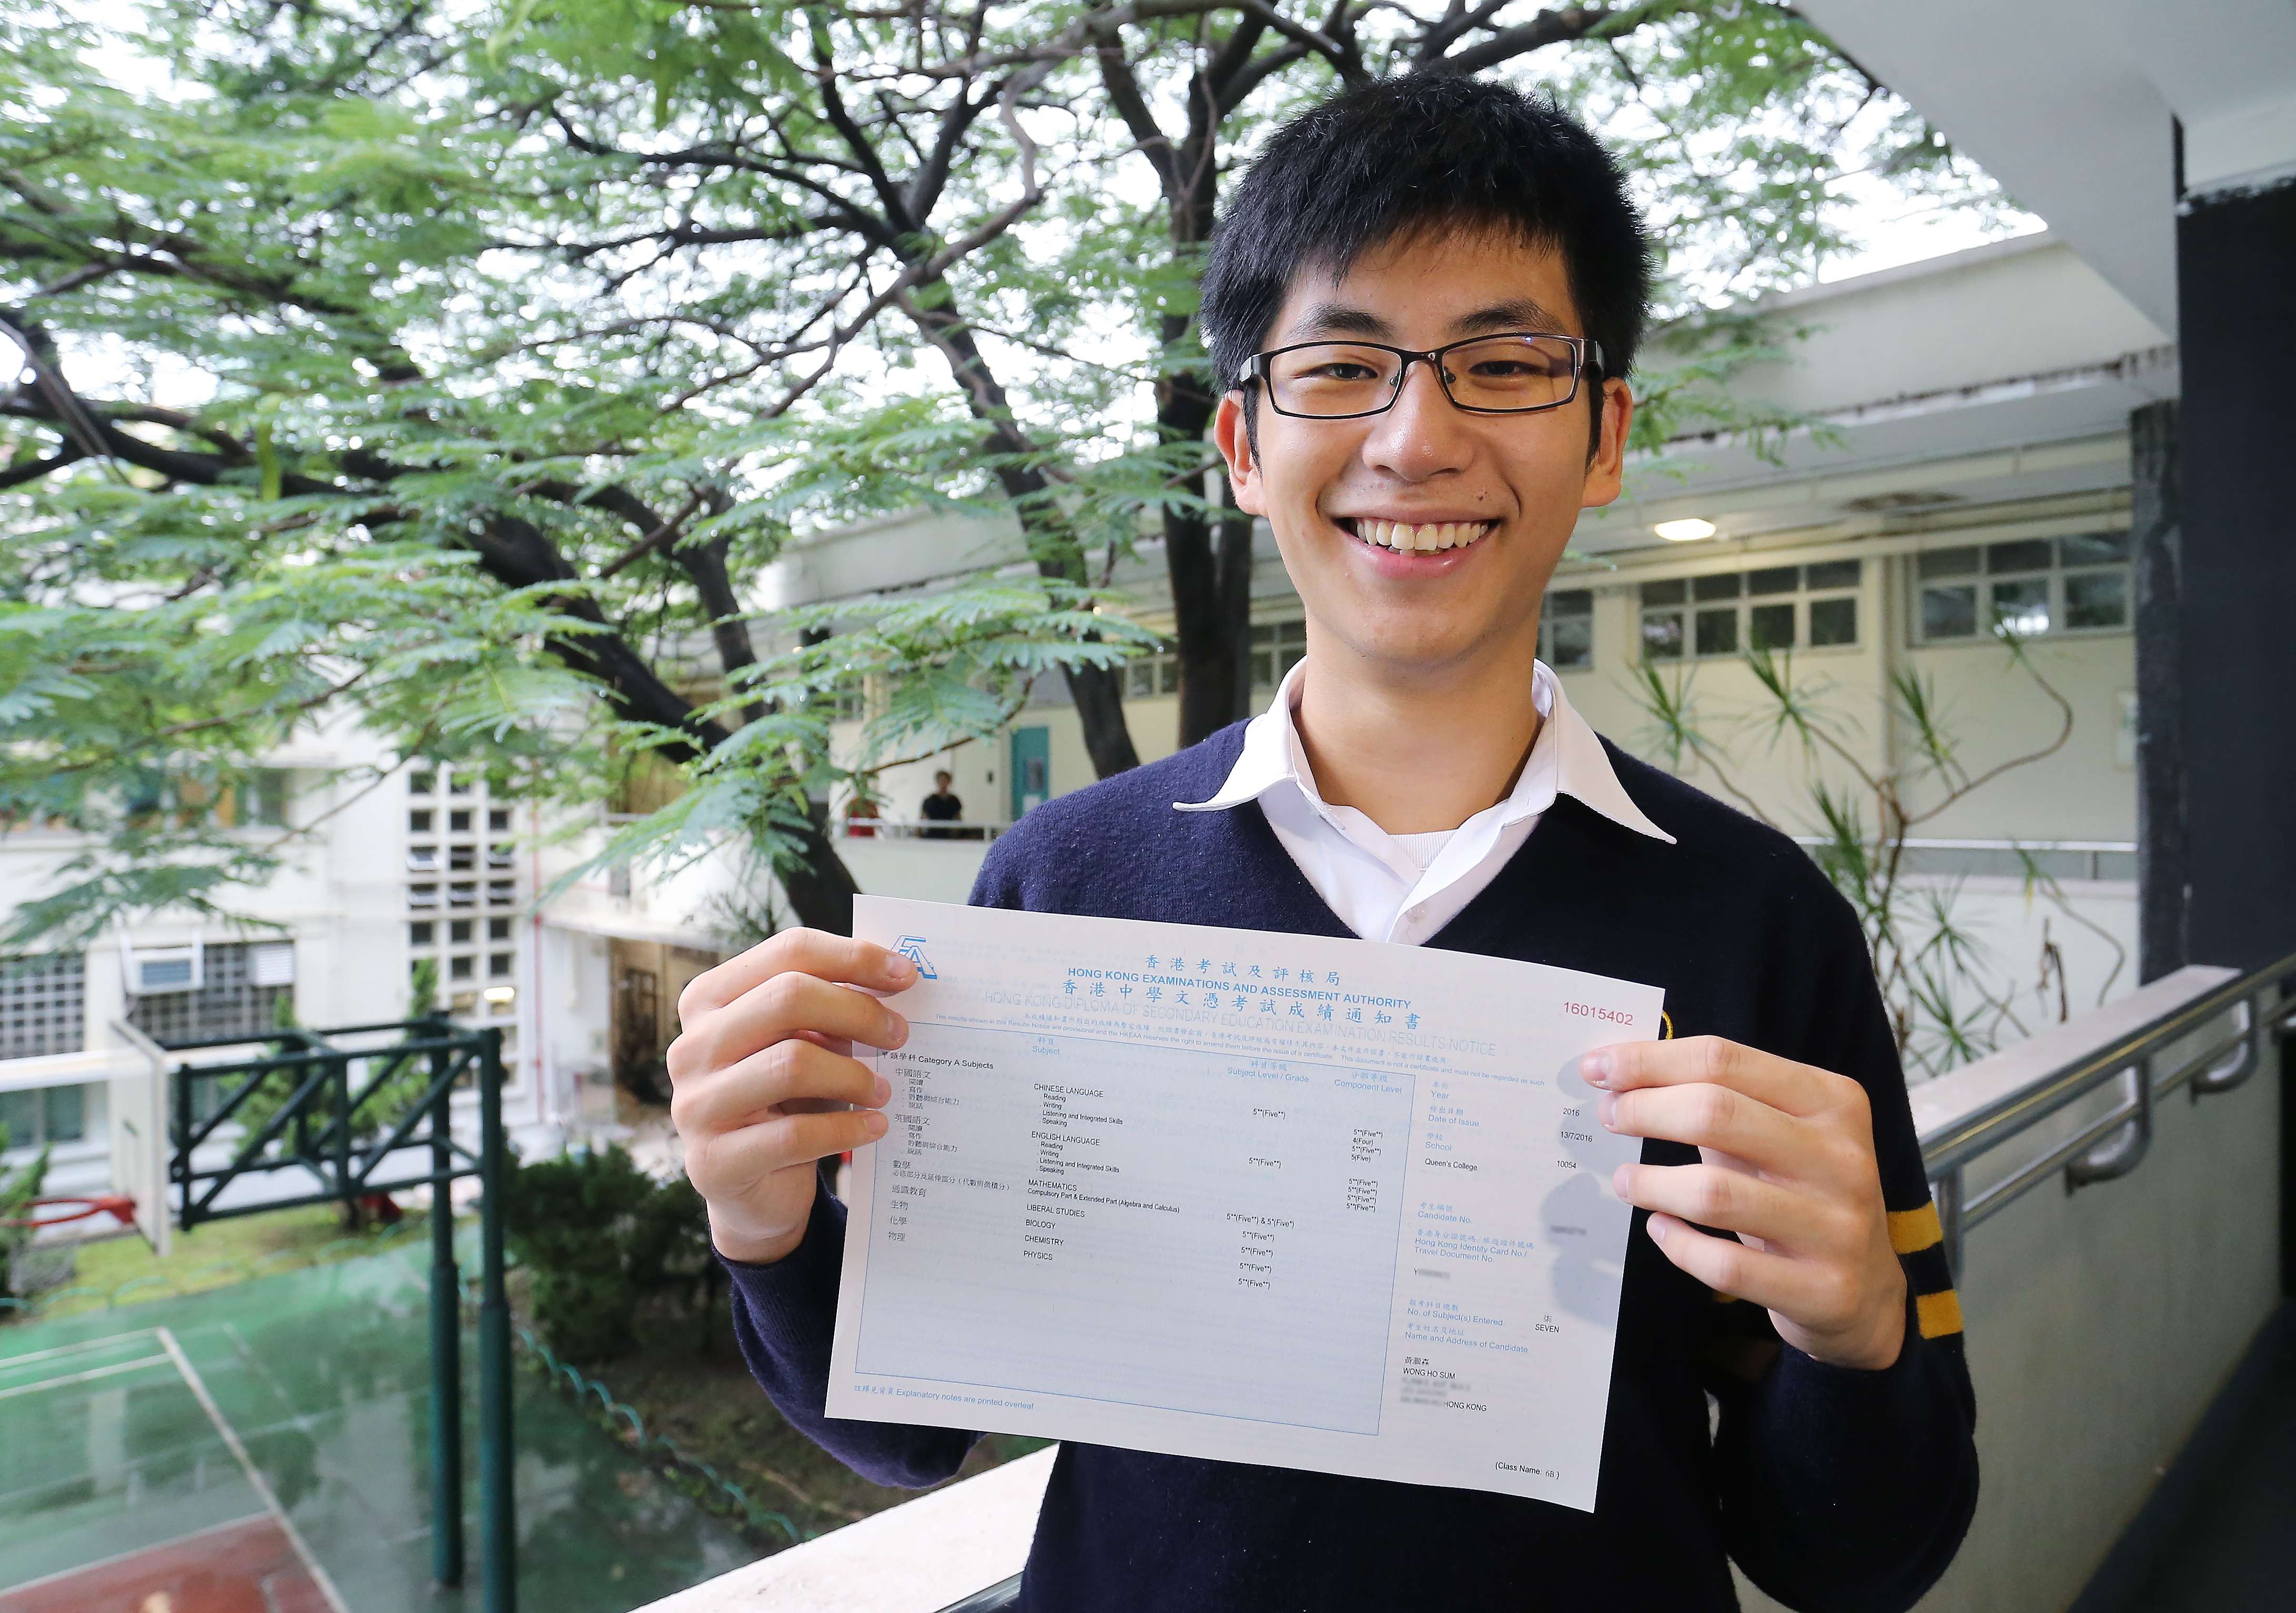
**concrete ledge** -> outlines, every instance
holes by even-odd
[[[640,1613],[934,1613],[1021,1571],[1032,1542],[1035,1521],[1058,1447],[1053,1447],[927,1494],[651,1605]]]

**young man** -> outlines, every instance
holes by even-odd
[[[1201,316],[1226,394],[1215,427],[1241,504],[1267,520],[1306,609],[1308,651],[1267,714],[1168,759],[1044,805],[992,848],[973,900],[1012,907],[1364,938],[1543,962],[1662,986],[1677,1039],[1591,1054],[1605,1126],[1648,1140],[1615,1186],[1634,1205],[1601,1481],[1592,1515],[1521,1499],[1071,1445],[1057,1458],[1021,1593],[1029,1609],[1732,1609],[1727,1558],[1792,1607],[1898,1610],[1913,1604],[1950,1560],[1974,1507],[1973,1407],[1952,1298],[1889,1024],[1853,913],[1794,844],[1598,740],[1534,657],[1541,595],[1581,510],[1617,495],[1647,282],[1643,227],[1607,155],[1563,113],[1488,83],[1412,78],[1346,94],[1279,132],[1236,192],[1210,261]],[[906,961],[851,940],[794,932],[695,981],[670,1062],[689,1164],[734,1282],[736,1320],[752,1371],[790,1419],[862,1472],[888,1483],[931,1484],[955,1470],[971,1439],[947,1430],[827,1420],[822,1415],[844,1214],[816,1184],[813,1160],[883,1135],[887,1088],[847,1051],[899,1045],[906,1031],[895,1009],[841,983],[896,990],[912,978]]]

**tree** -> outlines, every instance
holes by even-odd
[[[858,773],[993,730],[1038,674],[1061,667],[1102,774],[1135,761],[1115,672],[1144,642],[1102,594],[1115,561],[1160,531],[1175,602],[1186,740],[1242,710],[1250,528],[1217,485],[1203,434],[1214,395],[1193,329],[1194,273],[1225,170],[1273,119],[1334,86],[1406,70],[1532,73],[1585,105],[1647,176],[1677,272],[1669,307],[1701,325],[1694,362],[1646,379],[1645,441],[1691,421],[1756,427],[1713,383],[1758,343],[1742,323],[1702,320],[1705,299],[1794,276],[1840,238],[1826,185],[1849,165],[1937,188],[1978,184],[1928,131],[1784,7],[1750,0],[1578,7],[1216,4],[1212,1],[808,7],[776,0],[504,0],[496,5],[146,0],[133,35],[32,0],[0,0],[5,92],[22,114],[0,125],[0,333],[23,363],[0,408],[0,487],[10,539],[0,578],[0,819],[78,823],[101,835],[60,889],[18,910],[17,938],[171,905],[217,912],[293,847],[225,831],[211,806],[245,787],[264,750],[302,725],[354,717],[409,756],[489,766],[504,793],[586,804],[636,754],[675,765],[691,787],[610,852],[676,856],[733,838],[773,867],[800,921],[844,929],[854,886],[824,830],[828,793]],[[921,504],[1010,519],[1034,575],[758,626],[740,586],[800,531]],[[859,760],[830,758],[825,695],[870,676],[892,691]]]

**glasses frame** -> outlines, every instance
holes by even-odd
[[[1584,376],[1604,372],[1601,345],[1594,340],[1550,332],[1497,332],[1464,339],[1428,350],[1413,350],[1382,342],[1330,338],[1295,343],[1254,354],[1245,362],[1238,384],[1246,388],[1255,381],[1263,382],[1270,409],[1288,418],[1330,421],[1366,418],[1390,411],[1399,397],[1413,363],[1426,361],[1447,400],[1460,412],[1489,415],[1508,415],[1543,413],[1568,406],[1577,399]],[[1574,353],[1570,390],[1563,398],[1549,403],[1517,408],[1490,408],[1462,404],[1452,391],[1441,359],[1456,349],[1509,338],[1554,340],[1568,344]],[[1309,414],[1285,409],[1276,401],[1268,366],[1273,359],[1289,352],[1329,346],[1345,346],[1389,352],[1401,360],[1387,401],[1377,408],[1342,414]]]

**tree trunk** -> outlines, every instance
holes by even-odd
[[[1042,577],[1082,586],[1088,582],[1082,548],[1051,504],[1048,483],[1040,471],[1004,457],[1029,454],[1034,448],[1013,421],[1006,396],[953,305],[954,290],[939,278],[922,282],[904,306],[921,331],[947,360],[973,415],[990,429],[987,448],[1004,459],[995,472],[1022,527],[1031,556]],[[1097,667],[1077,667],[1066,675],[1071,698],[1097,777],[1105,778],[1138,766],[1138,757],[1124,714],[1119,673]]]

